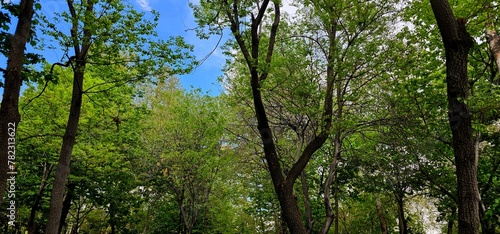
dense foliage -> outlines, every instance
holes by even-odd
[[[346,233],[463,233],[468,222],[480,233],[500,233],[500,37],[495,31],[499,21],[496,1],[451,1],[454,25],[474,42],[465,52],[465,96],[449,94],[457,86],[450,77],[455,68],[450,66],[451,55],[464,40],[448,41],[437,11],[446,1],[400,1],[296,0],[292,1],[202,0],[190,4],[198,24],[196,32],[202,39],[232,30],[223,48],[228,58],[219,81],[225,92],[213,97],[198,89],[187,90],[181,87],[177,75],[188,72],[198,64],[191,53],[197,45],[188,45],[181,37],[159,38],[155,28],[160,17],[155,11],[150,20],[126,1],[90,0],[76,2],[67,0],[68,8],[47,16],[42,13],[45,1],[34,2],[35,14],[27,42],[36,48],[47,47],[40,38],[50,38],[65,56],[61,63],[33,65],[44,60],[29,50],[24,53],[23,90],[19,98],[20,121],[16,134],[16,164],[15,223],[9,222],[10,193],[5,192],[0,211],[0,233]],[[467,125],[467,119],[471,127],[471,165],[477,191],[465,198],[461,170],[463,163],[457,155],[457,130]],[[0,15],[0,53],[9,58],[11,30],[22,6],[3,0]],[[467,198],[477,199],[476,214],[468,220],[463,204]],[[68,144],[70,126],[77,130]]]

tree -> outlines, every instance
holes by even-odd
[[[140,193],[135,191],[139,184],[138,160],[143,157],[139,138],[141,131],[140,121],[146,114],[145,108],[133,102],[139,90],[131,84],[125,84],[120,87],[101,92],[91,93],[83,97],[81,121],[79,126],[81,130],[77,137],[71,161],[72,174],[68,180],[67,190],[63,205],[60,229],[65,230],[72,228],[88,231],[89,222],[101,212],[106,214],[90,225],[99,231],[109,227],[117,232],[128,230],[140,230],[131,224],[138,223],[134,214],[143,200]],[[45,87],[43,82],[36,84],[29,84],[20,99],[24,124],[19,127],[18,164],[19,176],[16,183],[20,188],[16,202],[20,203],[19,208],[18,225],[21,229],[26,228],[29,233],[43,232],[46,223],[49,206],[49,198],[58,154],[57,149],[61,143],[68,111],[66,108],[71,99],[71,91],[66,88],[72,84],[72,70],[55,68],[52,77],[57,82]],[[87,70],[85,83],[88,87],[105,82],[109,67],[97,69],[91,66]],[[116,70],[112,73],[124,75],[125,70]],[[114,120],[116,117],[120,118],[119,130]],[[50,71],[50,66],[46,66]]]
[[[449,6],[438,0],[431,3],[369,0],[356,1],[298,0],[291,3],[297,8],[292,18],[283,9],[289,9],[286,1],[201,0],[193,9],[200,27],[196,29],[202,38],[231,30],[232,38],[221,48],[229,56],[221,80],[227,90],[218,96],[205,95],[199,90],[183,90],[171,75],[190,68],[182,48],[188,48],[179,37],[162,42],[154,32],[157,15],[154,11],[142,14],[119,0],[67,1],[70,10],[55,13],[54,21],[45,19],[40,30],[59,43],[64,55],[61,61],[36,72],[37,67],[24,66],[22,76],[27,86],[20,98],[22,123],[17,130],[17,214],[15,232],[44,232],[179,233],[424,233],[431,229],[456,234],[457,219],[462,234],[472,221],[479,220],[471,232],[494,233],[499,231],[500,193],[499,126],[500,90],[495,54],[497,18],[494,13],[495,3],[476,4],[465,2],[453,6],[453,13],[470,17],[466,29],[463,20],[455,20]],[[5,54],[6,24],[9,18],[2,12],[0,19],[0,52]],[[472,164],[477,168],[477,182],[465,181],[463,174]],[[478,214],[464,216],[464,206],[477,208]],[[54,174],[57,165],[70,174]],[[51,199],[49,192],[56,189],[61,193]],[[463,200],[475,192],[477,200]],[[463,186],[476,183],[478,190]],[[478,43],[470,48],[471,36]],[[65,164],[56,165],[61,155]],[[13,16],[17,7],[9,4]],[[26,54],[25,63],[33,59]],[[155,17],[151,22],[145,16]]]
[[[334,206],[338,206],[338,193],[331,190],[336,181],[338,165],[341,155],[345,150],[343,145],[350,135],[357,131],[361,131],[368,126],[379,123],[384,119],[372,119],[375,115],[370,116],[370,118],[356,117],[366,115],[371,112],[370,87],[372,83],[381,82],[388,78],[386,72],[392,70],[382,58],[390,56],[392,48],[386,47],[380,42],[393,44],[393,39],[387,25],[395,18],[394,9],[398,1],[369,1],[345,2],[317,1],[305,1],[298,11],[302,13],[304,29],[299,36],[311,40],[311,45],[317,57],[315,62],[322,64],[323,68],[319,67],[318,72],[326,71],[327,80],[332,80],[334,84],[333,126],[331,132],[334,149],[328,167],[329,169],[323,184],[324,188],[323,202],[325,207],[325,218],[320,233],[327,233],[334,222],[335,224],[335,233],[338,233],[338,215],[335,215]],[[333,195],[334,202],[330,201]]]
[[[179,88],[175,81],[167,80],[158,83],[156,87],[144,98],[151,111],[150,117],[144,120],[145,128],[142,141],[151,156],[152,166],[155,173],[145,179],[156,187],[145,186],[155,192],[150,195],[162,200],[171,195],[177,206],[179,221],[184,228],[176,230],[186,233],[192,233],[201,228],[203,224],[208,225],[209,203],[214,188],[214,184],[220,176],[219,174],[228,156],[222,145],[224,140],[222,131],[224,124],[224,111],[219,104],[218,99],[207,96],[203,96],[197,91],[187,92]]]
[[[479,194],[477,182],[477,158],[474,151],[474,145],[471,115],[467,102],[469,94],[469,84],[467,68],[468,64],[468,53],[473,44],[473,40],[467,31],[466,27],[467,19],[462,18],[456,19],[449,3],[447,0],[431,0],[431,4],[442,38],[445,50],[446,58],[446,66],[447,70],[446,74],[447,86],[449,123],[452,131],[457,180],[458,204],[458,225],[459,233],[479,233]]]
[[[181,49],[175,52],[170,49],[168,43],[150,41],[146,36],[155,36],[154,29],[156,23],[143,20],[143,15],[125,5],[120,1],[100,1],[96,0],[82,1],[79,5],[72,0],[67,1],[69,13],[61,13],[57,23],[62,17],[71,27],[69,34],[60,32],[54,23],[49,23],[47,32],[60,42],[61,46],[73,47],[74,56],[68,56],[74,74],[72,97],[67,125],[63,140],[52,193],[50,209],[46,233],[57,233],[60,221],[65,184],[70,171],[70,162],[79,122],[83,95],[92,92],[97,92],[103,85],[98,84],[84,90],[84,80],[86,68],[91,64],[97,66],[122,65],[122,69],[131,69],[126,77],[111,76],[104,84],[114,84],[118,85],[122,83],[144,81],[154,76],[152,71],[157,71],[163,66],[177,59],[183,58]],[[174,38],[171,42],[185,46],[182,40]],[[132,70],[128,65],[131,63],[136,65]],[[180,70],[172,66],[172,70]]]
[[[254,110],[257,121],[257,126],[262,144],[266,161],[281,208],[283,216],[288,228],[291,233],[306,233],[306,228],[302,221],[301,214],[297,201],[293,193],[295,180],[299,177],[314,153],[321,147],[328,137],[332,124],[333,86],[333,73],[330,72],[327,78],[323,108],[319,123],[321,129],[306,145],[299,156],[288,170],[284,172],[276,149],[275,136],[271,130],[267,111],[263,101],[264,97],[261,90],[262,86],[270,76],[269,67],[272,60],[281,15],[279,2],[273,2],[274,8],[272,19],[269,23],[270,27],[267,37],[262,33],[265,26],[264,20],[270,1],[266,0],[247,5],[238,1],[231,2],[227,1],[219,1],[220,7],[204,1],[200,3],[202,8],[198,8],[198,12],[200,24],[217,24],[218,17],[212,19],[202,14],[203,7],[210,11],[218,11],[223,15],[231,30],[248,69]],[[247,25],[243,20],[250,15],[251,24]],[[257,14],[250,13],[252,8],[257,9]],[[332,71],[334,65],[330,64],[328,69]],[[249,30],[245,30],[244,26],[249,26]]]
[[[251,6],[240,5],[238,1],[231,2],[227,1],[221,1],[217,3],[222,14],[228,19],[232,33],[243,55],[249,70],[252,90],[253,101],[258,124],[257,128],[260,133],[266,159],[276,193],[282,209],[284,218],[291,233],[305,233],[306,231],[301,219],[300,211],[293,193],[293,184],[306,165],[313,153],[327,138],[326,129],[316,141],[308,146],[303,157],[296,162],[298,162],[288,173],[284,175],[276,152],[276,148],[266,112],[262,99],[262,95],[260,90],[261,82],[265,81],[270,73],[266,69],[271,61],[274,50],[274,46],[280,20],[280,7],[278,2],[273,2],[274,6],[274,15],[268,43],[264,58],[260,57],[261,37],[259,32],[270,1],[265,0],[253,6],[258,11],[257,15],[251,15],[250,31],[242,31],[242,17],[248,17],[247,12]],[[325,115],[325,122],[327,126],[331,126],[330,119]],[[247,35],[251,38],[249,47],[245,38]],[[207,2],[201,2],[201,4],[210,4]],[[209,5],[206,7],[215,7]]]
[[[8,176],[7,172],[12,170],[9,166],[9,162],[15,162],[15,141],[16,129],[20,120],[19,107],[19,96],[23,78],[22,77],[23,66],[25,57],[25,46],[30,37],[32,22],[34,11],[34,0],[21,0],[19,7],[18,23],[14,35],[8,40],[10,44],[7,67],[4,72],[4,89],[2,101],[0,109],[0,204],[2,204]]]

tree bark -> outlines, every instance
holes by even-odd
[[[380,229],[382,234],[388,234],[387,222],[386,221],[382,204],[380,200],[380,198],[378,194],[375,194],[375,203],[377,211],[377,215],[378,215],[380,223]]]
[[[63,205],[61,217],[59,225],[58,233],[61,233],[61,231],[64,225],[65,225],[65,221],[69,212],[71,207],[71,203],[73,199],[74,195],[74,191],[76,186],[74,183],[68,183],[66,195],[63,202]],[[78,226],[78,221],[77,224],[76,226]]]
[[[497,68],[497,72],[500,72],[500,37],[497,33],[492,22],[488,23],[487,22],[486,37],[489,46],[491,55],[495,62]],[[500,83],[500,81],[496,81],[496,83]]]
[[[312,210],[309,197],[309,192],[306,177],[305,171],[303,171],[300,176],[302,188],[302,192],[304,199],[304,205],[306,216],[306,233],[308,234],[312,233],[314,221],[312,215]]]
[[[54,234],[58,233],[60,221],[62,213],[64,195],[65,185],[70,172],[70,164],[73,147],[74,146],[77,132],[79,119],[81,111],[84,71],[84,64],[77,63],[76,69],[74,74],[73,89],[69,118],[67,124],[66,131],[63,140],[60,156],[55,174],[55,178],[53,188],[51,195],[50,208],[47,224],[46,233],[50,234]]]
[[[336,171],[335,176],[335,181],[334,200],[335,212],[334,225],[335,223],[334,230],[334,234],[339,234],[339,191],[337,175],[338,177],[338,171]]]
[[[67,0],[68,5],[72,19],[71,38],[72,38],[75,55],[75,64],[73,68],[73,85],[70,111],[64,136],[59,159],[55,175],[55,179],[51,196],[50,207],[46,229],[46,233],[51,234],[57,234],[59,227],[63,204],[65,184],[70,173],[70,164],[73,147],[75,143],[81,110],[85,69],[87,61],[87,57],[91,43],[92,34],[89,28],[83,27],[83,37],[80,41],[78,33],[79,31],[79,17],[75,9],[73,0]],[[94,1],[88,1],[85,7],[85,22],[90,22],[89,15],[93,13],[94,9]]]
[[[338,232],[338,207],[337,170],[338,161],[340,157],[343,142],[341,136],[342,132],[340,128],[341,127],[337,127],[333,141],[334,141],[334,156],[330,165],[329,166],[329,171],[327,179],[324,186],[324,195],[325,217],[325,221],[321,230],[319,234],[327,234],[329,231],[333,222],[335,222],[335,228],[334,233],[337,234]],[[339,121],[343,118],[343,103],[342,83],[340,80],[336,85],[337,95],[337,99],[336,103],[337,107],[336,116],[336,120]],[[332,207],[330,197],[331,192],[329,192],[334,181],[335,183],[335,190],[334,194],[335,198],[335,205],[336,211],[334,214]],[[334,34],[330,38],[330,47],[333,48],[335,41],[335,30],[333,29],[329,33],[330,35]],[[329,71],[333,78],[333,69],[330,68]],[[329,64],[333,64],[334,61],[329,58]],[[332,24],[336,24],[333,21]]]
[[[44,191],[47,184],[47,181],[50,175],[53,168],[52,164],[49,167],[46,163],[44,166],[44,171],[42,179],[37,195],[36,195],[32,206],[31,207],[30,216],[28,221],[27,228],[28,234],[34,234],[36,233],[35,220],[36,212],[38,211],[41,199],[42,199],[43,191]]]
[[[453,228],[454,222],[451,218],[449,221],[448,219],[447,230],[447,234],[453,234]]]
[[[325,220],[321,229],[320,234],[324,234],[328,233],[333,222],[337,220],[337,214],[333,212],[332,203],[330,198],[331,194],[331,187],[333,183],[336,179],[338,159],[340,156],[340,148],[341,140],[338,131],[334,138],[334,156],[332,161],[329,166],[329,170],[327,179],[324,185],[324,196],[323,201],[325,208]],[[335,191],[335,196],[337,195]]]
[[[486,35],[485,35],[488,43],[491,55],[495,63],[497,70],[497,76],[499,72],[500,74],[500,37],[497,33],[493,22],[494,19],[490,13],[488,13],[488,20],[486,23]],[[491,3],[483,5],[485,6],[483,7],[487,10],[491,7]],[[496,83],[500,83],[500,79],[496,80],[498,81],[492,80],[492,82]]]
[[[309,188],[307,182],[307,176],[305,171],[304,169],[300,175],[302,193],[304,201],[305,214],[306,218],[306,233],[308,234],[312,233],[313,229],[314,222],[312,212],[311,204],[309,194]],[[300,158],[303,147],[303,145],[307,137],[305,135],[303,131],[300,135],[297,131],[297,136],[299,140],[299,143],[297,148],[296,159]]]
[[[455,19],[450,5],[447,0],[430,0],[431,4],[444,45],[446,57],[446,73],[449,121],[452,132],[457,179],[458,203],[458,231],[462,234],[475,234],[479,233],[479,195],[477,181],[477,168],[470,111],[466,102],[469,94],[469,88],[467,71],[468,59],[468,53],[473,44],[473,40],[465,28],[467,19]]]
[[[45,186],[45,182],[42,182],[42,183],[36,195],[32,206],[31,207],[30,216],[28,220],[28,223],[26,228],[28,232],[28,234],[34,234],[36,233],[35,220],[36,213],[38,210],[39,204],[42,197],[42,194]]]
[[[456,210],[454,207],[452,210],[451,216],[448,221],[447,226],[447,234],[453,234],[454,218],[452,217],[456,214]]]
[[[495,228],[486,218],[485,220],[485,214],[487,210],[487,208],[483,202],[482,197],[481,199],[481,194],[479,194],[479,211],[480,215],[481,233],[484,234],[494,234],[496,233]]]
[[[179,203],[180,210],[183,220],[185,231],[185,233],[190,234],[192,233],[192,230],[194,225],[188,213],[185,210],[181,200],[181,203]]]
[[[482,191],[478,192],[479,204],[479,214],[481,229],[481,233],[484,234],[494,234],[496,233],[493,226],[492,226],[488,220],[484,218],[487,209],[483,201],[481,196],[481,192]],[[478,165],[478,162],[480,150],[481,136],[480,132],[477,132],[476,135],[474,142],[475,150],[474,150],[476,158],[476,165]],[[493,175],[495,171],[496,171],[495,166],[493,166],[492,175]],[[485,187],[486,189],[489,183],[488,184],[487,182]]]
[[[479,203],[480,211],[480,215],[481,233],[484,234],[496,234],[495,227],[491,225],[489,221],[484,218],[485,214],[486,210],[487,211],[486,207],[482,201],[482,199],[480,199],[480,205]]]
[[[11,38],[6,70],[4,74],[4,89],[0,111],[0,206],[3,201],[3,196],[6,189],[9,166],[9,151],[13,152],[15,157],[15,144],[13,148],[11,142],[9,145],[9,125],[17,127],[20,121],[19,106],[19,98],[22,81],[21,73],[22,71],[26,44],[30,36],[30,33],[34,11],[33,6],[35,0],[21,0],[20,5],[20,12],[18,17],[18,21],[15,32],[12,38]],[[12,157],[13,161],[16,159]],[[16,128],[14,128],[14,134]]]
[[[407,221],[405,217],[404,206],[404,192],[400,192],[402,193],[396,193],[395,195],[398,207],[398,219],[399,233],[402,234],[407,234],[408,232]]]

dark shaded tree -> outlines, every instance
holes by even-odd
[[[254,6],[244,6],[238,1],[230,2],[225,0],[220,2],[223,7],[219,9],[229,22],[230,28],[233,35],[246,63],[250,77],[250,84],[257,125],[263,147],[264,155],[281,208],[283,218],[288,228],[291,233],[307,233],[306,227],[303,222],[301,212],[293,189],[295,181],[301,174],[313,155],[324,143],[327,139],[332,126],[333,104],[333,65],[329,64],[328,69],[327,82],[320,123],[320,130],[310,141],[306,143],[304,148],[289,170],[285,170],[280,164],[273,132],[270,127],[270,123],[263,99],[265,99],[261,90],[263,82],[270,76],[269,69],[273,55],[280,19],[280,9],[279,2],[273,2],[274,10],[272,16],[268,10],[270,0],[258,1]],[[265,15],[271,15],[270,30],[266,30],[269,34],[264,37],[263,28],[265,27],[264,20]],[[249,17],[249,7],[254,7],[259,10],[256,15],[250,14],[251,23],[247,25],[244,21],[245,17]],[[249,30],[244,30],[245,26],[249,26]]]
[[[20,120],[19,107],[19,100],[20,90],[22,83],[22,73],[25,56],[25,52],[26,44],[30,37],[32,22],[34,11],[34,0],[22,0],[19,7],[18,23],[14,34],[11,38],[7,38],[10,45],[8,53],[7,67],[4,72],[4,89],[0,111],[0,205],[3,201],[3,194],[6,189],[9,156],[9,151],[13,152],[13,156],[15,157],[15,146],[8,142],[9,136],[9,128],[14,125],[14,137],[16,128]]]
[[[475,147],[471,116],[467,100],[469,96],[468,61],[468,55],[469,51],[473,45],[473,40],[466,28],[467,19],[461,18],[456,19],[449,3],[447,0],[430,0],[431,4],[443,42],[445,50],[446,64],[446,73],[448,104],[448,116],[453,138],[453,147],[456,167],[458,200],[458,227],[459,233],[463,233],[472,234],[479,233],[479,194],[477,180],[477,157],[475,153]]]

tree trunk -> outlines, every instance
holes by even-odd
[[[486,24],[486,37],[489,47],[491,55],[495,62],[497,70],[497,74],[500,73],[500,37],[497,33],[494,26],[492,14],[488,13],[488,21]],[[485,9],[491,8],[491,3],[483,5]],[[497,80],[499,81],[492,80],[492,82],[496,83],[500,83],[500,79]]]
[[[487,209],[483,202],[481,198],[480,199],[479,205],[480,213],[481,233],[484,234],[496,234],[495,227],[492,226],[489,221],[484,218],[485,214],[485,213],[487,210]]]
[[[405,217],[404,208],[404,193],[397,193],[396,195],[396,199],[398,207],[398,217],[399,233],[402,234],[407,234],[408,232],[407,221]]]
[[[304,199],[304,205],[306,216],[306,233],[309,234],[312,232],[314,223],[312,215],[312,210],[309,197],[309,192],[306,178],[306,174],[304,170],[300,176],[302,188],[302,192]]]
[[[180,204],[180,206],[178,202],[179,209],[179,216],[177,230],[177,234],[183,233],[182,232],[183,227],[185,227],[185,225],[183,223],[182,204]]]
[[[307,178],[305,170],[300,174],[301,186],[301,188],[304,201],[304,205],[306,218],[306,233],[308,234],[312,233],[313,229],[314,219],[313,221],[312,211],[309,194],[309,189],[307,182]],[[297,132],[297,134],[299,141],[297,148],[296,156],[295,158],[296,160],[300,158],[303,148],[304,141],[306,140],[306,137],[304,133],[299,134],[299,132]]]
[[[296,234],[294,233],[301,234],[306,234],[306,229],[304,224],[303,224],[300,210],[298,206],[296,197],[293,194],[293,185],[282,184],[276,191],[278,194],[278,199],[280,203],[281,209],[283,212],[284,219],[291,234]]]
[[[50,207],[46,230],[46,234],[56,234],[59,228],[62,210],[62,206],[64,195],[65,184],[70,172],[70,164],[73,147],[75,143],[78,126],[81,110],[83,90],[83,85],[85,69],[87,61],[87,57],[90,48],[92,35],[90,28],[83,26],[83,37],[78,35],[80,26],[79,17],[75,8],[73,0],[67,0],[67,2],[72,20],[71,36],[75,54],[75,64],[73,70],[73,85],[70,111],[61,149],[58,164],[55,175],[55,179],[51,196]],[[94,9],[94,1],[86,1],[84,18],[86,22],[91,22],[90,14],[92,14]]]
[[[431,0],[431,5],[442,37],[446,55],[448,108],[449,120],[452,132],[455,160],[457,180],[458,202],[458,231],[462,234],[475,234],[479,233],[479,196],[477,180],[477,168],[470,111],[466,103],[469,93],[467,69],[468,61],[468,53],[473,44],[473,40],[466,30],[466,19],[455,19],[450,5],[447,0]]]
[[[53,168],[51,164],[47,169],[47,164],[45,164],[44,167],[44,171],[43,176],[37,195],[36,195],[32,206],[31,207],[30,215],[27,226],[27,230],[29,234],[36,234],[35,221],[36,212],[37,212],[42,198],[43,192],[47,184],[47,180]]]
[[[50,207],[46,230],[46,233],[50,234],[54,234],[58,233],[61,216],[62,212],[64,195],[65,184],[70,172],[70,164],[72,152],[76,137],[80,115],[82,102],[82,96],[84,72],[85,64],[80,64],[78,61],[77,64],[74,75],[73,87],[69,118],[67,124],[66,131],[64,136],[60,155],[55,175],[55,178],[53,188],[51,195]]]
[[[380,229],[382,234],[388,234],[387,222],[386,221],[382,204],[380,200],[380,198],[378,194],[375,194],[375,198],[377,213],[379,218],[380,224]]]
[[[66,195],[63,202],[63,206],[62,210],[61,219],[59,225],[58,233],[61,233],[61,231],[65,223],[66,218],[69,213],[71,207],[71,203],[74,196],[74,192],[76,185],[72,183],[68,183]],[[76,226],[78,226],[78,221],[77,224]]]
[[[335,225],[334,230],[334,234],[339,234],[339,207],[338,184],[338,178],[337,180],[338,171],[336,171],[335,174],[335,181],[334,200],[335,212],[334,223]]]
[[[487,26],[486,32],[486,36],[489,46],[491,55],[495,62],[497,69],[498,72],[500,72],[500,36],[498,35],[497,34],[495,29],[494,28],[493,23],[488,23]],[[497,83],[500,82],[500,81],[497,81]]]
[[[9,142],[9,131],[15,135],[17,126],[20,121],[20,115],[18,109],[20,90],[22,83],[21,70],[22,72],[26,43],[30,36],[31,25],[34,12],[33,6],[34,0],[21,0],[20,5],[20,12],[18,17],[18,21],[14,35],[10,40],[10,45],[7,63],[7,67],[4,76],[5,80],[2,101],[0,108],[0,206],[3,202],[3,196],[7,185],[8,171],[15,172],[15,168],[9,170],[9,160],[15,163],[15,143]]]
[[[32,207],[31,206],[30,216],[28,220],[28,223],[26,228],[28,232],[28,234],[34,234],[36,233],[35,220],[36,213],[38,210],[39,204],[42,197],[43,187],[46,185],[41,185],[39,190],[36,196],[35,197]]]
[[[185,233],[191,234],[194,224],[192,221],[192,217],[189,216],[191,215],[187,213],[185,209],[183,203],[184,199],[184,195],[181,195],[183,196],[179,199],[177,199],[178,204],[180,211],[185,230],[184,234]],[[184,189],[181,190],[184,191]]]
[[[275,216],[275,223],[277,227],[276,232],[276,234],[289,234],[287,227],[285,220],[284,222],[283,212],[279,212],[281,213],[278,215],[272,215]],[[274,205],[273,203],[273,207],[272,210],[275,210]],[[275,211],[274,213],[276,213]]]
[[[453,234],[453,228],[454,222],[451,218],[449,221],[448,219],[447,230],[447,234]]]
[[[487,209],[481,197],[481,192],[478,192],[479,204],[479,214],[481,229],[481,233],[484,234],[495,234],[495,232],[494,227],[492,227],[488,220],[485,219],[484,216]],[[476,165],[478,165],[479,154],[480,150],[481,136],[480,132],[477,132],[476,135],[474,145],[475,145],[475,149]],[[493,166],[492,175],[493,175],[496,170],[495,166]],[[489,180],[484,188],[487,188]]]
[[[327,234],[333,222],[335,222],[335,228],[334,233],[337,234],[338,232],[338,210],[337,167],[338,161],[340,157],[343,142],[341,136],[342,132],[340,128],[341,127],[337,127],[334,138],[334,155],[331,163],[329,166],[329,173],[326,181],[324,187],[324,195],[325,217],[325,221],[321,230],[319,234]],[[343,118],[343,104],[342,81],[336,82],[337,99],[336,103],[337,107],[336,115],[336,120],[339,121]],[[334,181],[335,183],[335,190],[334,194],[335,198],[335,210],[335,214],[332,209],[330,197],[331,192],[329,192]],[[327,69],[327,73],[331,73],[330,76],[333,76],[333,70],[331,67],[334,61],[329,57],[329,64],[330,69]],[[335,35],[330,37],[330,50],[334,47],[335,39]],[[330,35],[336,33],[334,29],[330,30]],[[331,24],[335,24],[334,20]]]
[[[456,210],[457,209],[453,208],[451,216],[448,221],[447,228],[447,234],[453,234],[454,219],[453,216],[455,215],[456,211]]]
[[[340,135],[338,131],[334,138],[334,156],[332,161],[329,166],[329,171],[327,179],[324,185],[324,196],[323,201],[325,208],[325,220],[321,229],[320,234],[325,234],[329,231],[332,224],[336,219],[336,215],[333,210],[332,203],[330,198],[331,194],[331,187],[333,183],[336,179],[338,159],[340,156],[340,146],[341,144]],[[336,197],[336,192],[335,195]]]

